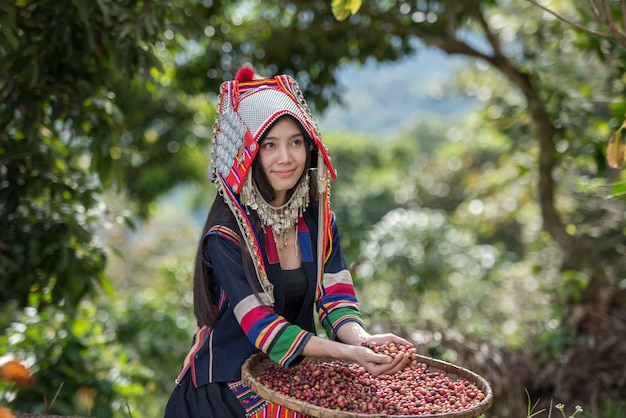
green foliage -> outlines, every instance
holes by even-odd
[[[114,298],[103,297],[98,300],[98,305],[109,313],[108,321],[115,326],[117,339],[122,345],[127,356],[150,370],[150,377],[144,383],[149,393],[131,404],[134,417],[152,417],[162,415],[164,407],[191,343],[191,339],[196,327],[192,304],[191,277],[197,240],[205,216],[214,195],[214,189],[207,179],[203,187],[192,187],[188,185],[178,188],[159,200],[151,212],[150,218],[138,224],[134,231],[128,231],[118,227],[109,230],[105,240],[118,250],[118,255],[110,257],[107,272],[116,290]],[[193,215],[197,206],[201,207],[199,215]],[[113,205],[125,205],[123,201],[109,203]]]
[[[145,214],[151,200],[181,181],[198,178],[200,172],[192,150],[210,135],[189,121],[193,115],[181,101],[182,97],[166,89],[163,78],[154,79],[167,68],[162,63],[166,27],[179,19],[164,20],[174,6],[167,1],[159,2],[61,2],[41,0],[27,3],[18,1],[2,5],[0,41],[0,252],[0,301],[16,300],[19,306],[26,306],[30,293],[46,295],[37,299],[42,305],[63,303],[71,311],[84,296],[109,286],[104,275],[106,257],[102,244],[93,236],[102,223],[125,221],[125,216],[109,212],[100,197],[103,191],[114,186],[137,199],[139,212]]]
[[[157,293],[153,287],[142,290],[138,289],[125,298],[120,297],[114,304],[104,303],[103,308],[110,309],[109,323],[114,324],[116,331],[116,339],[121,345],[125,357],[134,364],[143,367],[145,374],[132,378],[132,383],[138,383],[144,390],[141,396],[132,397],[128,401],[133,417],[143,417],[148,418],[162,415],[167,400],[174,386],[174,381],[179,371],[190,344],[190,336],[195,327],[191,317],[192,310],[189,305],[180,303],[180,294],[173,292],[165,292]],[[177,280],[171,275],[168,280]]]
[[[358,12],[358,11],[361,6],[361,0],[332,0],[331,4],[332,8],[333,14],[337,19],[341,21],[344,20],[351,15],[353,15]]]
[[[81,303],[73,317],[54,307],[37,310],[30,306],[21,311],[10,305],[2,313],[3,325],[7,327],[0,338],[3,347],[11,347],[8,355],[23,359],[31,366],[35,376],[35,384],[32,388],[19,390],[14,393],[5,393],[4,401],[13,409],[35,413],[53,413],[59,415],[74,415],[78,413],[91,416],[108,417],[118,414],[129,404],[133,404],[147,394],[145,383],[151,379],[151,372],[140,363],[129,358],[116,338],[115,325],[106,320],[109,314],[90,303]]]
[[[370,233],[362,248],[361,257],[356,273],[362,282],[363,292],[370,296],[362,301],[363,308],[378,320],[384,318],[395,324],[411,323],[416,318],[431,321],[441,327],[455,327],[462,323],[478,323],[477,312],[483,316],[489,290],[497,284],[491,278],[491,272],[500,261],[501,254],[495,247],[478,244],[473,233],[451,223],[445,214],[438,211],[421,208],[412,210],[398,209],[390,212],[377,223]]]
[[[133,292],[129,298],[119,298],[117,303],[96,304],[83,301],[72,318],[61,309],[52,307],[36,310],[32,306],[19,311],[14,304],[7,305],[0,318],[4,331],[0,338],[1,356],[23,359],[35,373],[35,384],[32,388],[3,391],[0,404],[5,404],[16,410],[33,413],[52,413],[60,415],[77,415],[107,417],[153,417],[162,414],[166,399],[172,389],[175,376],[187,351],[188,344],[180,342],[189,340],[191,322],[187,319],[189,307],[185,306],[185,311],[180,311],[179,295],[173,292],[160,299],[154,289],[138,292]]]
[[[603,412],[603,418],[616,418],[623,417],[626,413],[626,402],[623,400],[618,400],[610,399],[605,402],[605,408]]]
[[[38,383],[33,390],[15,393],[12,405],[33,412],[81,413],[100,416],[157,416],[188,345],[191,329],[189,290],[190,268],[198,229],[155,220],[155,199],[180,183],[204,178],[215,91],[223,80],[231,78],[241,64],[252,62],[261,74],[289,73],[296,77],[316,111],[342,96],[335,73],[346,62],[395,61],[429,44],[450,52],[485,58],[459,79],[464,93],[477,97],[484,109],[465,125],[418,122],[399,139],[327,137],[339,179],[332,189],[333,208],[337,213],[348,260],[353,261],[364,309],[371,318],[411,323],[425,318],[520,347],[536,342],[561,355],[574,341],[561,327],[570,302],[578,300],[587,285],[587,275],[567,268],[568,258],[541,232],[542,214],[534,198],[540,154],[536,141],[537,132],[525,98],[536,91],[554,127],[553,198],[570,233],[583,236],[605,266],[613,284],[623,279],[623,203],[605,196],[623,193],[624,176],[605,167],[605,141],[624,119],[624,51],[612,43],[566,27],[523,2],[479,1],[363,2],[358,12],[337,23],[330,1],[95,1],[26,1],[0,2],[0,303],[4,333],[0,338],[0,353],[24,357],[35,369]],[[108,226],[127,223],[138,221],[139,229],[119,240],[104,238],[127,258],[118,260],[100,241]],[[111,209],[110,193],[127,195],[123,210]],[[204,188],[196,194],[196,204],[206,209],[210,200]],[[108,291],[94,303],[83,298],[96,293],[101,285]],[[579,8],[570,9],[586,23],[592,18]],[[511,88],[511,74],[527,83]],[[468,30],[477,43],[466,44]],[[177,200],[175,214],[185,213]]]
[[[325,136],[325,141],[330,150],[333,166],[337,170],[338,180],[331,182],[331,199],[332,209],[336,213],[343,247],[349,260],[354,260],[358,258],[360,244],[366,237],[368,229],[388,212],[397,206],[397,185],[401,183],[406,167],[411,166],[415,157],[419,153],[420,141],[390,140],[385,144],[380,138],[345,133],[332,133]]]
[[[573,345],[579,336],[574,335],[563,325],[568,305],[573,301],[579,301],[589,281],[589,277],[582,272],[566,271],[561,274],[561,284],[558,288],[552,287],[548,287],[544,289],[549,295],[552,302],[550,311],[546,317],[546,326],[538,335],[538,343],[539,351],[548,352],[558,356],[565,355],[567,349]]]
[[[303,92],[312,107],[321,112],[329,103],[341,100],[341,88],[337,84],[336,73],[343,63],[352,61],[362,63],[369,59],[380,61],[392,61],[402,58],[414,50],[411,40],[402,26],[404,22],[395,21],[392,2],[364,2],[358,13],[339,23],[332,12],[331,1],[313,2],[306,0],[291,1],[287,3],[277,0],[258,2],[217,0],[186,5],[185,11],[200,23],[189,48],[193,50],[181,61],[177,83],[186,92],[195,93],[200,89],[213,93],[217,90],[222,81],[232,79],[240,65],[252,63],[260,74],[268,76],[276,74],[290,74],[296,77]],[[193,34],[194,27],[187,30]]]

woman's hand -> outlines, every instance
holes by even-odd
[[[407,353],[401,353],[393,357],[386,354],[375,353],[373,350],[364,346],[354,347],[356,352],[355,360],[360,364],[373,376],[377,376],[387,374],[393,374],[405,368],[409,363],[412,357]]]
[[[405,368],[410,363],[411,359],[410,353],[404,352],[399,352],[393,357],[386,354],[376,353],[366,346],[373,343],[380,346],[386,343],[392,343],[409,347],[414,345],[405,339],[390,333],[382,334],[368,335],[363,342],[368,353],[358,353],[359,357],[356,360],[374,376],[386,374],[392,374]]]
[[[400,353],[394,357],[386,354],[377,353],[366,346],[373,343],[382,346],[387,342],[410,347],[414,345],[405,339],[389,333],[371,335],[359,324],[355,322],[349,322],[338,329],[337,333],[339,341],[331,341],[322,339],[318,337],[312,337],[306,345],[303,351],[303,355],[318,356],[328,356],[334,358],[354,361],[360,364],[374,376],[386,374],[392,374],[404,368],[412,361],[410,353]]]

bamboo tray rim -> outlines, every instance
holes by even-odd
[[[260,396],[269,401],[283,406],[291,410],[316,418],[445,418],[475,418],[485,412],[491,405],[493,401],[493,392],[488,381],[476,373],[462,367],[440,360],[416,354],[418,362],[426,364],[429,371],[439,372],[454,380],[461,379],[467,380],[475,385],[484,392],[485,398],[478,404],[463,411],[438,414],[406,415],[370,414],[333,410],[316,405],[284,395],[267,387],[259,382],[258,378],[264,370],[274,363],[265,353],[259,352],[248,358],[242,366],[242,381]],[[328,358],[306,357],[306,360],[341,361]]]

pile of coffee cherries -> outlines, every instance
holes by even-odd
[[[485,393],[472,383],[463,379],[453,380],[443,373],[429,370],[426,364],[417,361],[414,348],[402,346],[388,342],[381,345],[372,344],[367,346],[377,352],[394,356],[401,352],[406,352],[414,356],[409,366],[393,375],[385,375],[374,377],[359,364],[340,361],[309,358],[297,366],[286,370],[274,363],[262,372],[258,378],[262,385],[286,396],[328,409],[364,414],[419,415],[442,414],[465,411],[479,404],[485,397]]]

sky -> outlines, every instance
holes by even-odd
[[[463,58],[451,57],[435,48],[421,48],[418,53],[398,62],[382,64],[372,61],[359,67],[355,66],[345,67],[337,74],[338,82],[343,88],[343,105],[337,104],[330,105],[323,114],[316,117],[321,131],[344,131],[379,134],[385,132],[396,132],[416,118],[438,117],[443,118],[457,116],[466,112],[471,106],[470,100],[446,96],[446,89],[453,80],[455,70],[463,66]]]

